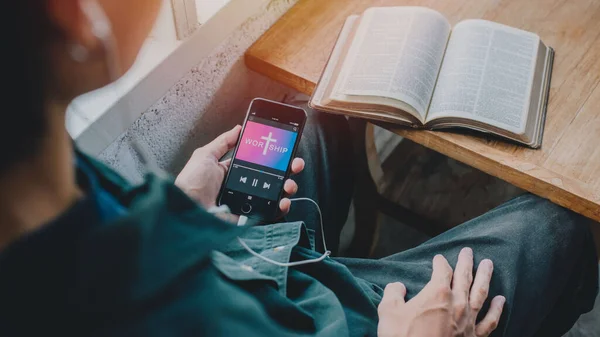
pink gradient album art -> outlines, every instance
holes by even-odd
[[[248,121],[240,142],[236,157],[237,159],[272,168],[282,171],[286,171],[290,160],[297,135],[297,133],[249,121]]]

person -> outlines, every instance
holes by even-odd
[[[285,197],[279,205],[288,220],[262,226],[238,227],[206,211],[213,206],[228,164],[218,159],[234,146],[240,131],[239,125],[196,151],[175,181],[150,172],[142,185],[132,186],[106,166],[76,150],[64,127],[66,105],[76,96],[112,82],[130,68],[157,15],[161,0],[23,0],[2,2],[5,59],[4,120],[0,125],[0,333],[4,336],[367,336],[560,336],[585,312],[591,310],[597,289],[597,259],[590,233],[582,217],[534,196],[524,195],[417,247],[380,260],[334,257],[315,263],[290,266],[285,263],[319,258],[324,248],[320,243],[318,212],[309,204],[293,204]],[[299,152],[301,159],[294,159],[292,170],[297,176],[285,183],[286,194],[313,198],[323,211],[324,239],[330,250],[336,251],[353,192],[350,134],[345,118],[312,112]],[[262,256],[280,262],[274,265],[247,252],[237,240],[238,236]]]

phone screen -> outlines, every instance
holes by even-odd
[[[221,196],[220,204],[226,204],[231,208],[233,213],[243,214],[264,219],[273,217],[277,209],[284,183],[289,174],[288,169],[298,143],[305,117],[304,113],[301,109],[293,108],[302,111],[302,120],[293,117],[299,114],[276,113],[272,108],[267,111],[253,111],[251,107],[235,153],[230,168]],[[265,103],[261,102],[264,108]]]

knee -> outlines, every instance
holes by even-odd
[[[547,200],[531,194],[526,194],[510,201],[506,206],[508,220],[515,231],[519,233],[523,240],[536,247],[547,247],[553,249],[567,249],[575,246],[592,244],[591,233],[589,227],[589,220],[578,214],[555,204]]]
[[[568,276],[572,286],[573,295],[581,298],[581,309],[576,312],[584,312],[590,310],[597,292],[598,282],[598,254],[596,250],[590,226],[592,221],[574,212],[553,203],[545,199],[532,195],[524,195],[510,202],[515,207],[516,213],[521,215],[524,221],[516,222],[520,232],[520,237],[515,239],[518,243],[513,247],[518,256],[525,262],[529,273],[540,273],[549,277],[558,277],[559,272]]]

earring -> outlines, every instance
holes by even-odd
[[[87,48],[78,43],[74,44],[73,43],[70,47],[69,53],[72,59],[77,62],[82,63],[88,60],[89,56],[89,52]]]

